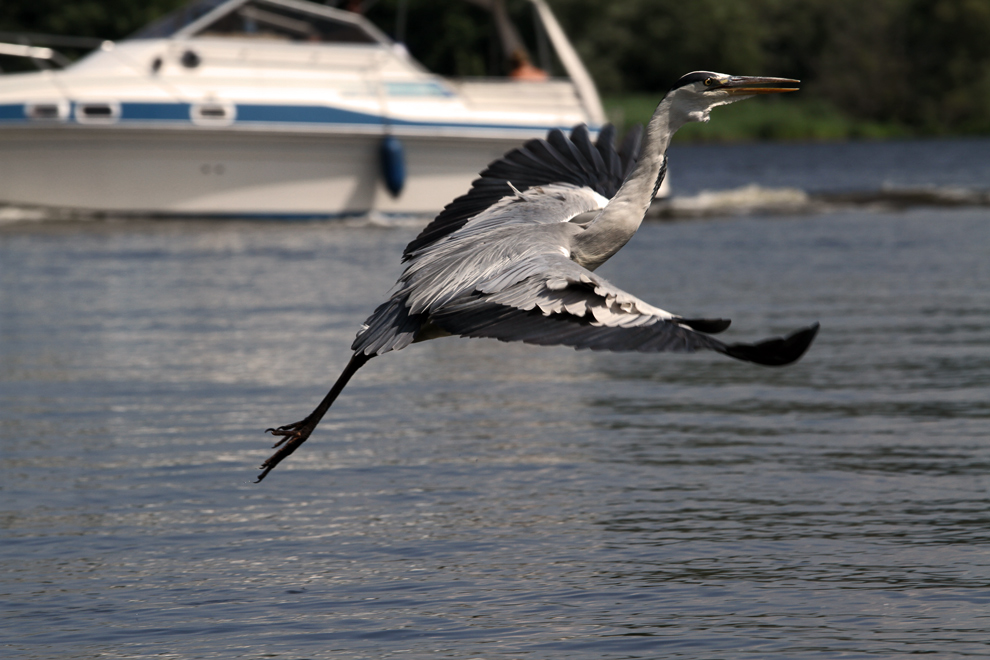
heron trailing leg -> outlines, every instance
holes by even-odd
[[[354,374],[372,357],[361,353],[355,353],[328,393],[314,411],[303,420],[276,428],[270,428],[265,431],[281,438],[273,447],[279,449],[259,467],[264,470],[259,476],[256,483],[262,481],[268,473],[306,441]]]

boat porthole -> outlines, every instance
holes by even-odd
[[[69,116],[69,104],[65,101],[52,103],[27,103],[24,108],[25,116],[29,119],[35,121],[63,121]]]
[[[109,102],[81,102],[76,105],[75,112],[75,119],[81,123],[107,124],[116,122],[121,116],[121,111],[120,104],[114,100]]]
[[[208,101],[206,102],[195,103],[190,106],[190,119],[195,124],[203,126],[228,126],[235,122],[237,112],[235,104],[225,101]]]
[[[191,50],[187,50],[182,54],[180,61],[183,66],[187,68],[195,68],[199,66],[201,62],[200,56],[195,52]]]
[[[81,106],[81,111],[87,118],[94,119],[111,119],[114,114],[112,109],[109,105],[103,104],[95,104],[93,105],[85,105]]]

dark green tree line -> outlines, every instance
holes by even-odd
[[[990,0],[624,0],[609,3],[592,0],[556,0],[553,4],[603,91],[654,91],[662,89],[684,71],[693,69],[781,75],[803,79],[804,94],[826,100],[855,118],[898,123],[926,132],[990,132]]]
[[[659,92],[687,70],[705,69],[738,73],[763,73],[803,79],[803,97],[821,99],[854,118],[900,124],[925,133],[959,132],[990,133],[990,0],[685,0],[550,0],[552,7],[604,93]],[[407,42],[412,52],[429,67],[451,75],[479,75],[499,72],[490,29],[474,21],[479,10],[459,0],[409,0]],[[168,11],[186,3],[177,0],[1,0],[0,31],[33,32],[120,39]],[[371,1],[370,15],[387,31],[394,31],[397,0]],[[532,39],[530,11],[523,0],[507,0],[511,12]]]

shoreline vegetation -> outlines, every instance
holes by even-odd
[[[680,143],[773,140],[823,141],[990,135],[990,0],[803,0],[799,2],[765,0],[547,0],[599,88],[609,117],[620,129],[649,119],[663,92],[686,71],[700,70],[801,79],[801,92],[774,99],[758,99],[715,110],[717,122],[684,127],[674,139]],[[356,8],[388,34],[401,40],[413,56],[432,72],[451,77],[502,77],[510,68],[489,13],[475,3],[442,0],[315,0],[329,5]],[[187,0],[4,0],[0,4],[0,32],[57,35],[119,40],[173,10],[188,4]],[[552,75],[563,75],[563,68],[547,52],[526,0],[504,0],[504,6],[534,60]],[[1,70],[14,72],[21,65],[0,56]],[[63,53],[72,61],[84,52],[70,47]]]
[[[716,108],[712,112],[713,120],[706,124],[689,124],[681,128],[674,138],[674,143],[688,144],[770,141],[832,141],[901,139],[927,136],[920,132],[898,123],[886,123],[852,118],[819,99],[753,99],[746,103]],[[622,133],[635,124],[646,125],[663,94],[636,93],[603,96],[602,101],[609,120]]]

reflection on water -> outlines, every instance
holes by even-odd
[[[731,340],[751,340],[820,319],[823,331],[807,356],[791,369],[765,369],[708,355],[606,355],[469,340],[436,340],[374,361],[357,376],[313,440],[260,485],[250,483],[269,448],[263,428],[295,420],[312,408],[345,362],[353,332],[398,276],[398,255],[415,230],[316,224],[125,223],[4,228],[0,237],[0,456],[4,475],[0,508],[0,637],[16,658],[145,657],[427,658],[896,657],[919,652],[954,658],[990,652],[987,397],[990,374],[989,214],[982,210],[918,210],[902,214],[855,212],[799,217],[755,218],[648,225],[602,272],[618,284],[673,312],[732,317]]]

